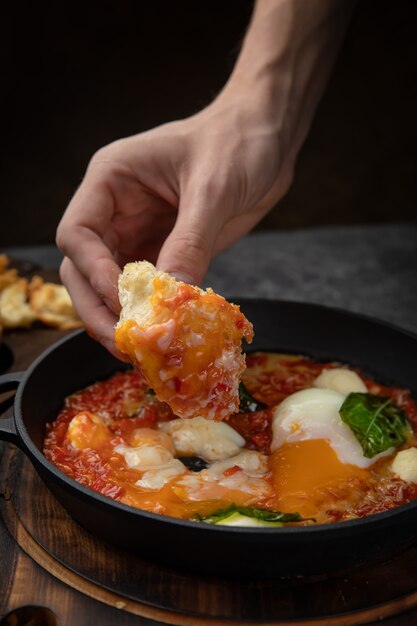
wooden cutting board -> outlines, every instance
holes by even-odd
[[[417,622],[417,562],[417,545],[412,546],[388,561],[330,578],[233,581],[226,579],[205,577],[161,566],[124,552],[97,539],[77,525],[47,490],[24,455],[11,445],[1,444],[0,469],[0,625],[89,626],[95,621],[101,625],[170,624],[193,626],[222,626],[245,623],[290,626],[344,626],[384,621],[387,626],[398,626]],[[36,356],[65,332],[38,328],[6,335],[6,345],[14,352],[13,371],[25,369]],[[27,605],[45,606],[54,613],[37,616],[28,608],[20,621],[1,620],[8,612]]]

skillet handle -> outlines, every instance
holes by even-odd
[[[7,441],[19,446],[19,437],[15,426],[14,417],[2,418],[2,416],[13,403],[14,401],[14,395],[0,403],[0,440]],[[22,379],[25,372],[12,372],[0,376],[0,394],[17,388]]]

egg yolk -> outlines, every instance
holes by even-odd
[[[85,449],[100,449],[104,446],[108,445],[113,435],[99,416],[89,411],[82,411],[73,418],[68,427],[67,437],[71,445],[75,448],[80,450]]]
[[[347,499],[362,482],[369,480],[369,471],[350,464],[345,464],[341,462],[327,440],[320,439],[286,443],[276,450],[270,457],[270,464],[273,475],[275,494],[273,505],[275,510],[287,512],[298,512],[304,517],[320,517],[320,512],[329,508],[342,499]]]

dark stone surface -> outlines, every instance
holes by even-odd
[[[405,224],[321,228],[296,231],[254,233],[246,237],[214,259],[205,280],[205,286],[210,286],[227,297],[264,297],[324,304],[365,314],[390,322],[417,333],[417,223]],[[13,257],[38,263],[45,267],[58,267],[61,256],[54,246],[11,248],[6,251]]]
[[[237,243],[233,248],[224,252],[213,262],[206,282],[225,296],[254,296],[317,303],[367,314],[417,332],[417,223],[411,224],[322,228],[289,232],[256,233]]]

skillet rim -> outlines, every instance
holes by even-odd
[[[54,480],[63,483],[73,491],[77,491],[83,499],[91,499],[102,506],[113,508],[126,514],[143,517],[161,524],[171,524],[175,526],[188,527],[198,532],[205,531],[217,533],[224,532],[253,536],[267,535],[272,536],[290,536],[302,533],[304,536],[324,532],[342,535],[359,526],[363,528],[403,514],[407,515],[408,511],[417,508],[417,500],[393,508],[379,513],[350,520],[304,526],[286,526],[270,528],[264,527],[236,527],[208,524],[154,513],[113,500],[83,485],[67,475],[47,459],[30,438],[25,426],[21,412],[21,401],[27,383],[39,364],[62,345],[82,334],[88,335],[85,329],[81,328],[63,337],[44,350],[31,364],[24,373],[16,391],[13,416],[18,435],[30,457],[47,470]],[[227,297],[228,301],[233,302],[241,306],[254,303],[263,304],[292,305],[339,314],[365,321],[383,328],[389,329],[406,337],[417,343],[417,334],[407,329],[402,328],[390,322],[357,312],[335,307],[314,303],[295,300],[282,300],[274,298]]]

